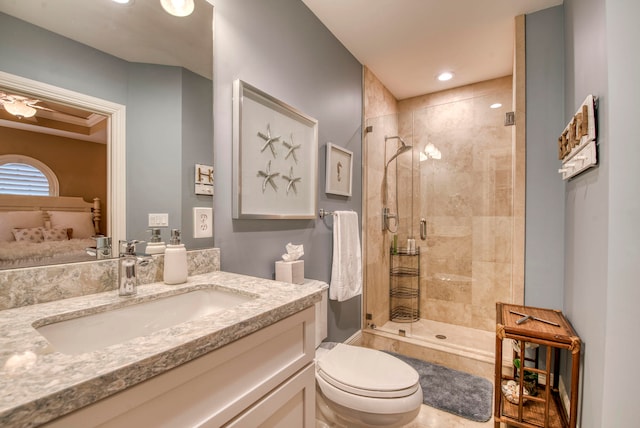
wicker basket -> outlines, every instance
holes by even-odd
[[[519,404],[519,384],[513,380],[502,382],[501,390],[504,396],[510,403],[517,405]],[[529,396],[529,392],[526,387],[523,387],[523,404],[527,402],[527,396]]]

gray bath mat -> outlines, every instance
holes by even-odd
[[[391,352],[383,351],[404,361],[416,369],[420,376],[420,382],[424,396],[423,403],[438,409],[478,422],[486,422],[491,418],[492,408],[493,387],[491,382],[483,378],[417,359]]]

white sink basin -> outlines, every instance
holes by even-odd
[[[145,336],[166,328],[170,327],[239,305],[253,299],[253,297],[213,288],[195,290],[180,294],[159,298],[155,300],[94,314],[88,315],[38,327],[37,331],[48,340],[56,351],[67,354],[78,354],[100,349],[138,337]]]

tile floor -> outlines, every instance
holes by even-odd
[[[472,354],[483,361],[491,368],[484,377],[491,380],[493,372],[495,341],[495,333],[434,321],[421,319],[419,322],[411,324],[411,330],[407,331],[407,337],[400,338],[396,335],[399,328],[407,329],[407,324],[401,324],[390,322],[378,328],[378,332],[395,340],[391,340],[395,345],[384,346],[379,337],[374,338],[369,346],[375,349],[388,349],[397,352],[402,352],[400,343],[409,341],[428,346],[436,345],[446,350],[444,360],[449,360],[452,356]],[[416,419],[402,428],[493,428],[494,424],[492,416],[488,422],[475,422],[434,408],[423,404]],[[443,341],[435,338],[436,334],[446,335],[447,339]],[[425,356],[411,355],[419,359],[431,360]],[[453,366],[443,361],[432,361],[447,366]],[[480,363],[474,359],[470,364],[477,367]],[[471,372],[463,367],[454,367],[455,369]],[[473,373],[482,377],[481,373]]]
[[[407,336],[448,348],[449,355],[462,354],[469,352],[482,359],[490,362],[493,367],[495,340],[495,333],[428,320],[420,320],[420,322],[411,324],[411,329]],[[483,423],[471,421],[426,405],[422,405],[420,413],[416,419],[403,428],[493,428],[493,417],[488,421]],[[396,333],[399,328],[407,329],[407,324],[389,322],[378,330]],[[443,334],[448,338],[444,341],[435,339],[435,334]],[[455,368],[465,370],[461,366]],[[440,361],[435,362],[447,365]],[[477,362],[471,364],[477,366]],[[402,338],[406,340],[410,338]]]
[[[422,405],[420,412],[417,418],[403,428],[489,428],[493,427],[493,416],[489,421],[482,423],[469,420],[434,408],[426,405]]]

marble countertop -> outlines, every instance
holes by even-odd
[[[297,285],[223,272],[213,272],[189,277],[187,284],[172,286],[156,283],[139,286],[137,296],[128,298],[119,297],[116,291],[112,291],[0,311],[0,427],[33,427],[47,422],[127,388],[225,345],[313,305],[321,299],[321,288],[317,284]],[[116,308],[210,286],[257,297],[240,305],[115,345],[78,355],[67,355],[56,351],[33,327],[79,316],[99,312],[106,307]]]

